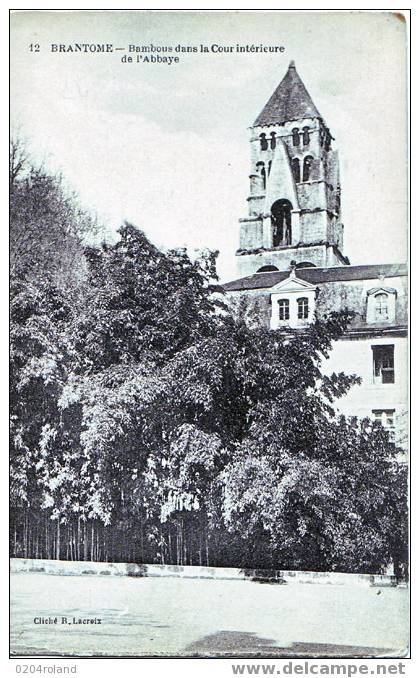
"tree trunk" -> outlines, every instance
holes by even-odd
[[[56,559],[59,560],[60,560],[60,521],[58,517],[57,521],[56,540]]]

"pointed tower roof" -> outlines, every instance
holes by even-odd
[[[257,118],[253,126],[262,126],[313,117],[321,117],[302,81],[296,70],[294,61],[291,61],[286,74]]]

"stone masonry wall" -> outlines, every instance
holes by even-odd
[[[10,569],[12,573],[18,573],[27,572],[66,576],[98,576],[163,577],[197,579],[232,580],[245,580],[283,584],[315,584],[353,586],[357,585],[364,586],[385,587],[401,585],[393,574],[352,574],[333,572],[290,571],[282,570],[268,570],[190,566],[144,564],[47,560],[10,558]]]

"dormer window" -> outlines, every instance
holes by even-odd
[[[297,128],[293,128],[292,131],[292,140],[293,146],[299,146],[300,144],[300,140],[299,129]]]
[[[300,320],[307,319],[309,316],[309,301],[307,297],[302,297],[304,298],[300,298],[297,300],[298,310],[298,319]]]
[[[389,317],[388,312],[388,295],[385,293],[379,293],[375,295],[375,319],[379,322],[388,320]]]
[[[272,287],[271,298],[271,315],[270,328],[277,329],[284,327],[291,328],[304,329],[315,320],[315,310],[317,287],[298,277],[295,273],[295,269],[292,269],[288,278],[278,283]]]
[[[281,299],[278,301],[279,313],[279,320],[283,321],[288,320],[289,320],[290,316],[290,307],[289,300],[287,299]]]
[[[367,291],[367,312],[366,319],[367,323],[391,323],[395,322],[396,312],[396,300],[397,292],[394,288],[382,287],[377,287]]]

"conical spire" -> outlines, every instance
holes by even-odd
[[[294,61],[291,61],[286,74],[278,86],[260,114],[255,121],[254,126],[260,126],[276,124],[281,124],[285,122],[290,121],[313,117],[321,117],[302,81],[296,70]]]

